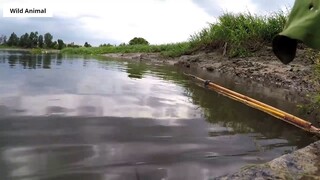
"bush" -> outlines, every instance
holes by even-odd
[[[129,41],[129,45],[149,45],[149,42],[143,38],[139,37],[136,37],[134,38]]]

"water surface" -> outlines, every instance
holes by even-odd
[[[68,56],[57,54],[32,55],[25,52],[13,51],[0,51],[0,159],[1,179],[170,179],[207,179],[233,172],[246,165],[266,162],[276,157],[307,145],[313,140],[303,132],[268,115],[227,98],[200,86],[182,74],[182,70],[174,67],[113,60],[82,56]],[[262,87],[247,86],[217,75],[211,77],[219,83],[236,90],[251,93],[254,97],[282,108],[294,111],[294,99],[284,99],[280,91],[267,88],[263,91],[257,90]]]

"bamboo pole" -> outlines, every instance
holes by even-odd
[[[184,73],[186,74],[185,75],[192,77],[204,83],[211,89],[217,92],[230,98],[243,103],[251,107],[262,111],[266,113],[293,125],[304,130],[317,135],[320,135],[320,129],[312,125],[313,124],[300,118],[285,112],[281,110],[254,99],[244,95],[228,89],[214,83],[205,80],[193,75]]]

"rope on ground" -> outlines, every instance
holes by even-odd
[[[215,91],[234,100],[241,102],[251,107],[262,111],[268,114],[277,118],[293,125],[304,130],[316,135],[320,136],[320,129],[312,125],[312,123],[295,116],[285,112],[281,110],[266,104],[254,99],[236,92],[223,87],[214,83],[213,83],[209,80],[205,80],[193,75],[184,73],[184,74],[197,80],[203,82],[205,87]]]

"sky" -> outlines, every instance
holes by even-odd
[[[54,40],[61,39],[66,43],[72,42],[82,45],[86,42],[95,46],[105,43],[115,44],[128,43],[133,37],[142,37],[152,44],[163,44],[187,41],[189,37],[204,28],[210,23],[216,22],[217,17],[224,12],[249,12],[263,15],[292,7],[294,0],[210,0],[107,0],[54,0],[0,0],[0,35],[4,35],[9,36],[13,31],[19,36],[27,32],[38,31],[40,35],[49,32],[53,35]],[[24,18],[3,17],[3,7],[9,3],[21,4],[25,7],[35,4],[40,4],[53,11],[53,17]]]

